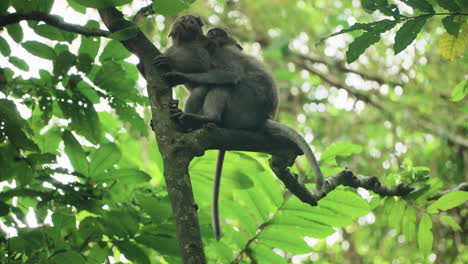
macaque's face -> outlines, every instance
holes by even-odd
[[[243,50],[242,46],[239,45],[236,40],[231,37],[227,32],[226,30],[219,28],[212,28],[214,29],[210,29],[207,33],[207,38],[217,44],[217,45],[223,47],[221,46],[231,45],[239,49],[239,50]]]
[[[174,23],[170,32],[169,36],[176,40],[190,40],[194,39],[202,34],[202,28],[203,24],[200,18],[195,17],[191,15],[185,15],[178,18]]]

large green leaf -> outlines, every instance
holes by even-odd
[[[4,1],[0,1],[0,15],[2,15],[7,14],[7,10],[10,4],[10,1],[12,0],[2,0]]]
[[[415,241],[416,237],[416,232],[417,214],[416,210],[412,205],[408,206],[403,216],[402,223],[402,231],[405,236],[406,240],[410,242]]]
[[[278,248],[287,252],[295,254],[302,254],[307,253],[311,251],[311,249],[303,239],[304,235],[299,232],[295,230],[291,230],[289,226],[272,225],[267,227],[261,231],[257,238],[258,242],[269,246],[274,248]]]
[[[86,262],[83,256],[77,252],[75,251],[64,251],[66,252],[61,252],[57,254],[54,254],[49,261],[49,263],[54,264],[61,264],[65,263],[70,264],[86,264]]]
[[[47,45],[37,41],[26,41],[28,42],[23,42],[21,45],[31,54],[41,58],[53,60],[56,56],[55,52],[52,48]]]
[[[324,238],[334,233],[336,231],[328,225],[322,223],[299,216],[288,215],[288,214],[284,212],[279,212],[272,221],[271,225],[283,227],[300,233],[305,236],[317,238]]]
[[[8,33],[15,42],[19,43],[22,41],[23,37],[23,32],[22,28],[19,23],[15,23],[17,24],[11,24],[6,26],[7,31]]]
[[[128,259],[134,261],[134,263],[141,264],[149,264],[151,263],[149,258],[146,254],[140,247],[133,243],[129,241],[116,241],[115,244],[118,248],[125,256]]]
[[[388,216],[388,220],[389,226],[397,230],[401,229],[402,218],[405,212],[405,201],[398,199],[399,200],[395,200],[395,201]]]
[[[154,223],[161,223],[169,219],[172,215],[172,211],[170,203],[166,196],[165,200],[154,197],[149,197],[141,196],[137,198],[138,202],[143,211],[149,215]]]
[[[135,241],[147,247],[155,250],[164,255],[168,255],[179,256],[180,252],[176,238],[165,234],[161,235],[152,234],[148,232],[143,232],[142,234],[135,238]]]
[[[189,4],[184,0],[154,0],[153,3],[153,7],[156,13],[157,13],[165,15],[174,15],[184,10],[189,8]]]
[[[115,235],[121,237],[126,237],[135,235],[138,231],[139,227],[138,222],[133,212],[129,210],[117,210],[109,211],[105,212],[105,215],[101,219],[104,229],[106,235],[111,236]]]
[[[132,0],[73,0],[83,6],[87,7],[96,8],[101,8],[117,6],[123,5],[132,2]]]
[[[103,63],[108,60],[122,60],[129,57],[131,54],[120,42],[115,40],[110,40],[104,49],[99,59],[100,59],[101,63]]]
[[[29,65],[23,60],[15,56],[10,56],[8,60],[9,62],[19,69],[25,71],[29,71]]]
[[[146,173],[137,169],[131,169],[128,168],[124,169],[111,170],[106,173],[102,173],[92,174],[94,181],[98,183],[101,182],[107,182],[118,181],[124,184],[136,184],[143,183],[148,181],[152,178]],[[107,160],[101,162],[101,168],[98,168],[97,170],[103,171],[102,168],[109,168],[111,164],[113,164],[119,160],[121,155],[120,151],[116,151],[118,152],[113,154],[109,153],[107,155],[114,155],[111,157],[107,156]],[[102,154],[106,155],[103,150]],[[93,164],[91,161],[91,166]]]
[[[78,172],[84,174],[82,175],[87,175],[88,171],[88,166],[87,156],[81,145],[69,130],[65,130],[62,135],[62,138],[64,142],[64,150],[68,157],[74,169]]]
[[[399,53],[403,50],[410,44],[412,43],[418,34],[421,30],[428,18],[429,17],[420,17],[418,18],[412,19],[407,21],[397,32],[395,38],[394,50],[395,54]]]
[[[5,39],[4,38],[0,36],[0,52],[4,57],[10,56],[11,52],[11,49],[9,45]]]
[[[451,209],[460,205],[464,203],[468,200],[468,192],[464,191],[455,191],[446,194],[441,197],[427,208],[427,212],[430,213],[437,213],[439,209],[440,210],[445,211]]]
[[[321,163],[328,164],[336,165],[336,157],[338,156],[347,157],[352,155],[353,154],[359,153],[362,151],[362,147],[357,145],[355,145],[349,142],[337,142],[339,143],[335,143],[330,146],[322,153],[321,158]]]
[[[263,261],[266,263],[285,264],[289,263],[288,262],[287,260],[275,252],[270,248],[266,246],[257,243],[253,243],[250,247],[253,258],[259,263]]]
[[[464,80],[462,81],[456,85],[451,94],[450,100],[456,102],[460,101],[465,98],[465,97],[468,93],[468,80]]]
[[[34,29],[35,33],[43,37],[53,40],[62,41],[66,41],[70,43],[77,37],[77,34],[72,33],[61,30],[55,27],[51,26],[47,24],[43,24],[36,26]]]
[[[347,63],[351,63],[358,59],[360,55],[364,53],[367,48],[380,40],[380,34],[394,27],[398,22],[391,20],[383,20],[380,24],[376,24],[372,29],[372,30],[364,33],[358,37],[350,44],[348,49],[346,53],[346,59]]]
[[[461,11],[461,9],[454,0],[436,0],[437,3],[443,8],[452,12],[456,12]]]
[[[338,190],[334,190],[318,202],[318,205],[321,207],[355,218],[363,216],[370,212],[370,208],[368,203],[361,197],[354,192]]]
[[[117,145],[113,143],[104,144],[91,155],[90,170],[90,175],[93,177],[98,177],[99,174],[112,167],[120,160],[121,156],[121,152]]]
[[[418,227],[418,243],[419,247],[423,253],[427,255],[431,253],[433,241],[433,234],[431,230],[432,228],[432,221],[429,215],[425,213],[424,213]]]
[[[6,135],[14,145],[18,148],[24,149],[26,150],[37,151],[38,149],[34,141],[29,138],[27,134],[32,133],[28,125],[17,110],[15,103],[9,100],[5,99],[0,99],[0,121],[5,123],[3,130]],[[2,135],[0,133],[0,140],[2,139]]]
[[[431,4],[426,0],[403,0],[401,1],[412,7],[416,9],[418,9],[424,12],[430,13],[434,13],[435,12]]]

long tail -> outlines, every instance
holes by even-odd
[[[312,169],[316,178],[316,189],[321,190],[324,181],[322,173],[318,165],[318,163],[313,152],[308,144],[305,140],[298,132],[291,128],[285,125],[275,121],[269,119],[265,122],[264,127],[267,132],[278,135],[282,135],[287,137],[298,145],[298,147],[302,150],[308,161],[309,165]]]
[[[221,230],[219,214],[219,201],[220,187],[222,171],[223,163],[225,155],[225,151],[223,150],[219,150],[216,165],[215,175],[213,189],[212,213],[212,222],[213,230],[216,240],[220,240],[221,236]]]

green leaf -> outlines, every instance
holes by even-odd
[[[161,199],[154,197],[146,197],[142,196],[137,198],[138,203],[145,213],[147,213],[152,219],[154,223],[162,223],[168,219],[172,216],[172,211],[170,203],[167,198]]]
[[[339,143],[335,143],[330,146],[322,153],[321,158],[321,163],[328,164],[336,165],[336,157],[338,156],[347,157],[352,155],[353,154],[359,153],[362,151],[362,147],[358,145],[355,145],[349,142],[337,142]]]
[[[27,72],[28,70],[29,72],[29,65],[23,60],[15,56],[10,56],[12,57],[9,57],[8,61],[12,64],[19,69]]]
[[[402,232],[405,236],[406,239],[410,242],[414,241],[416,237],[416,230],[417,214],[416,210],[412,205],[408,206],[403,216],[402,223]]]
[[[443,8],[452,12],[462,11],[461,10],[461,9],[456,3],[454,0],[436,0],[437,3]]]
[[[32,132],[29,126],[26,122],[21,116],[16,107],[15,103],[9,100],[5,99],[0,99],[0,122],[5,122],[4,130],[3,130],[8,137],[11,143],[18,148],[34,151],[38,151],[38,148],[34,142],[28,137],[27,133],[32,133]]]
[[[87,37],[82,35],[81,38],[81,43],[78,52],[79,55],[84,54],[88,54],[91,59],[94,60],[99,50],[100,44],[100,38],[98,37]],[[91,28],[99,28],[99,24],[97,21],[91,20],[87,22],[85,26]]]
[[[143,250],[135,244],[129,241],[116,241],[115,244],[118,248],[125,256],[126,258],[139,264],[149,264],[151,263],[149,258]]]
[[[428,17],[419,17],[421,18],[412,19],[407,21],[397,32],[395,38],[394,50],[395,54],[399,53],[403,50],[410,44],[412,43],[424,25]]]
[[[367,48],[380,40],[380,34],[394,27],[397,23],[397,21],[389,20],[384,20],[379,24],[374,26],[371,31],[366,32],[362,34],[362,35],[358,37],[350,44],[346,54],[347,59],[347,63],[351,63],[358,59],[360,55],[364,53]]]
[[[449,34],[457,38],[461,27],[461,24],[456,22],[455,19],[456,16],[452,15],[451,16],[447,16],[442,19],[442,22],[445,28]]]
[[[80,222],[78,231],[82,239],[86,239],[93,238],[99,239],[102,237],[103,231],[103,227],[101,223],[98,219],[99,218],[91,217],[86,217],[85,219]]]
[[[70,43],[77,37],[77,34],[72,33],[61,30],[55,27],[51,26],[47,24],[43,24],[36,26],[34,29],[35,33],[43,37],[53,40],[62,41],[66,41]]]
[[[418,9],[424,12],[430,13],[434,13],[435,12],[432,6],[428,1],[424,0],[402,0],[402,2],[403,2],[415,9]]]
[[[427,212],[430,213],[437,213],[439,209],[440,210],[445,211],[453,208],[458,206],[462,204],[466,201],[468,200],[468,192],[462,191],[455,191],[446,194],[441,197],[427,208]]]
[[[54,212],[54,213],[52,216],[52,221],[55,227],[59,229],[76,229],[76,223],[75,216],[73,215],[69,215],[58,212]]]
[[[86,7],[83,6],[77,3],[76,0],[67,0],[67,1],[71,8],[79,13],[84,14],[86,14]]]
[[[87,156],[80,143],[76,139],[70,131],[66,130],[62,133],[62,138],[64,142],[64,150],[72,165],[74,170],[84,175],[88,174],[88,165]]]
[[[5,39],[4,38],[0,36],[0,52],[4,57],[10,56],[11,52],[11,49],[9,45]]]
[[[21,45],[31,54],[41,58],[53,60],[56,56],[55,52],[52,48],[47,45],[37,41],[26,41],[28,42],[23,42]]]
[[[71,67],[74,65],[76,59],[75,55],[74,55],[68,51],[63,51],[54,59],[53,64],[54,68],[53,71],[56,76],[66,76]]]
[[[0,201],[0,216],[3,216],[1,217],[8,215],[8,214],[10,210],[10,209],[9,205],[2,201]]]
[[[8,33],[15,42],[19,43],[22,41],[23,37],[23,32],[22,28],[19,23],[15,23],[17,24],[11,24],[6,26],[7,31]]]
[[[61,252],[53,255],[50,259],[48,263],[55,264],[61,264],[65,263],[70,264],[86,264],[86,261],[82,255],[75,251],[64,251],[66,252]]]
[[[96,177],[105,170],[110,168],[114,165],[119,161],[121,157],[121,153],[119,149],[116,144],[112,143],[108,143],[103,145],[96,151],[95,151],[91,157],[90,168],[90,173],[91,177]]]
[[[388,16],[391,16],[398,17],[400,13],[399,10],[396,5],[392,4],[389,4],[387,0],[361,0],[361,4],[364,9],[369,13],[371,13],[374,11],[379,10],[384,14]]]
[[[324,238],[332,234],[336,231],[334,229],[327,225],[299,216],[288,215],[286,212],[282,212],[278,213],[271,223],[273,225],[277,225],[297,232],[305,236],[317,238]]]
[[[106,173],[101,173],[97,174],[92,178],[98,183],[103,182],[107,182],[118,181],[124,184],[137,184],[147,182],[152,178],[146,173],[137,169],[131,169],[127,168],[123,169],[112,170]],[[118,157],[120,160],[120,152],[118,152]],[[114,158],[117,160],[117,156]],[[90,174],[93,175],[95,174]]]
[[[189,8],[189,4],[185,2],[187,1],[181,0],[154,0],[153,3],[153,7],[156,13],[164,15],[174,15],[184,10]]]
[[[265,246],[258,243],[252,243],[250,247],[253,258],[258,261],[263,261],[266,263],[284,264],[288,264],[288,261],[284,258],[278,254],[274,252],[271,248]]]
[[[146,232],[135,238],[135,241],[147,247],[155,250],[164,255],[178,256],[180,253],[177,242],[176,238],[166,234],[160,235],[156,235]]]
[[[257,238],[260,243],[265,244],[271,247],[278,248],[287,252],[295,254],[303,254],[307,253],[311,251],[311,249],[304,240],[302,234],[294,230],[291,230],[289,226],[270,225],[266,228],[259,234]]]
[[[134,25],[136,26],[131,26],[118,31],[114,32],[110,34],[109,38],[111,38],[118,41],[122,41],[130,39],[136,36],[140,31],[138,27],[139,26]]]
[[[133,0],[74,0],[74,1],[83,6],[93,8],[101,8],[118,6],[130,3]]]
[[[363,216],[370,212],[370,208],[368,202],[360,196],[353,192],[335,189],[335,190],[329,193],[322,199],[318,202],[318,206],[355,218]]]
[[[461,227],[455,220],[452,216],[444,214],[440,215],[441,220],[446,224],[450,226],[454,231],[461,231],[462,229]]]
[[[394,201],[395,202],[388,216],[388,220],[389,226],[397,230],[400,230],[402,217],[405,211],[405,203],[403,200],[399,199]]]
[[[454,102],[456,102],[460,101],[465,98],[465,97],[468,93],[468,80],[464,80],[462,81],[456,85],[452,92],[450,100]]]
[[[112,60],[122,60],[129,57],[131,54],[120,42],[115,40],[110,40],[104,49],[100,57],[100,62],[104,64],[105,61]]]
[[[10,4],[10,0],[2,0],[4,1],[0,1],[0,15],[2,15],[7,14],[7,10]]]
[[[133,212],[129,210],[115,210],[106,212],[102,219],[104,229],[106,235],[111,236],[115,235],[121,237],[126,237],[135,235],[138,231],[139,227],[138,222]]]
[[[424,213],[419,225],[418,232],[418,243],[419,247],[424,254],[427,255],[431,253],[433,241],[433,234],[431,230],[432,228],[432,221],[429,215],[425,213]]]

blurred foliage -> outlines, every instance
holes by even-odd
[[[194,160],[190,168],[208,263],[468,263],[467,192],[453,191],[431,200],[436,194],[468,180],[467,65],[467,0],[339,1],[275,1],[209,0],[205,1],[153,0],[155,14],[137,20],[139,27],[163,50],[168,45],[167,32],[180,11],[202,16],[208,27],[225,27],[242,43],[247,53],[259,55],[277,77],[281,101],[279,119],[302,133],[320,155],[323,172],[327,176],[347,167],[360,174],[376,176],[388,185],[409,184],[418,189],[406,197],[380,197],[366,191],[340,187],[322,199],[316,208],[305,205],[288,193],[269,168],[266,154],[230,152],[226,157],[221,196],[221,213],[224,236],[220,242],[214,241],[210,223],[210,205],[215,156],[212,151]],[[135,58],[117,41],[131,37],[135,32],[132,28],[112,35],[112,39],[82,36],[32,21],[5,26],[0,34],[0,106],[0,263],[181,263],[170,206],[163,180],[163,162],[148,124],[150,114],[145,89],[135,65]],[[32,0],[0,1],[0,16],[15,11],[41,11],[79,19],[89,28],[99,28],[99,17],[93,7],[120,6],[128,16],[151,2],[136,0]],[[294,168],[311,188],[314,177],[300,158]],[[186,93],[180,88],[175,90],[179,99]]]

